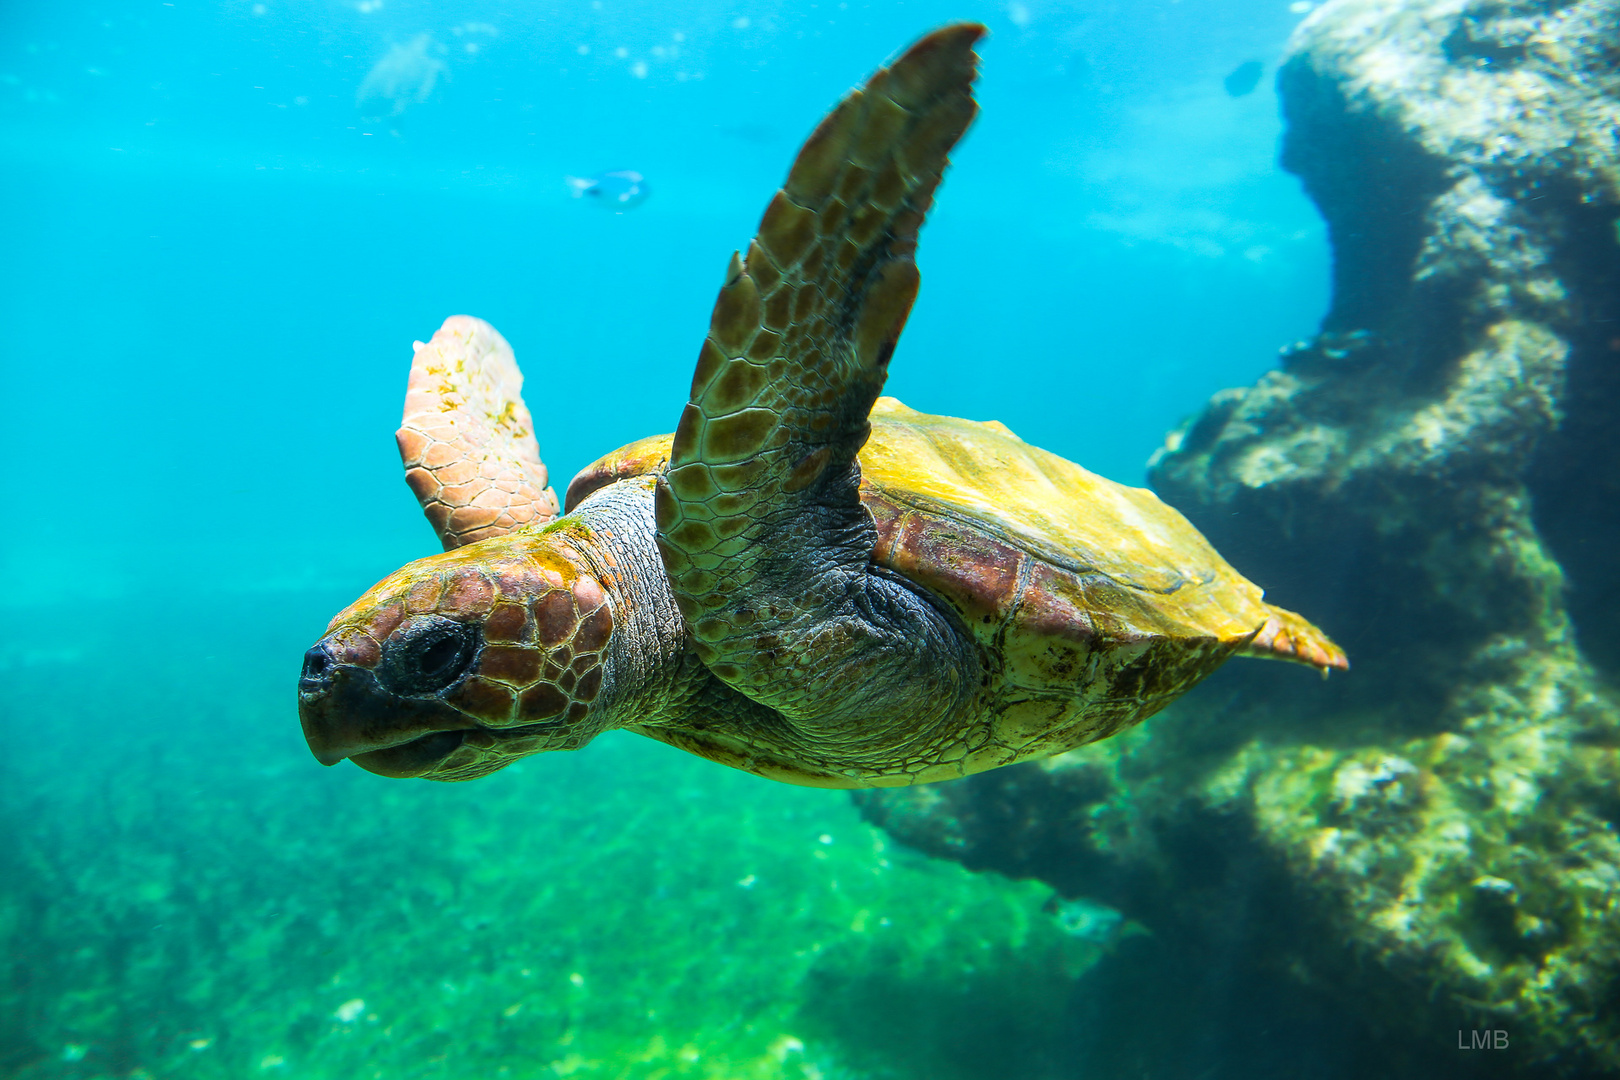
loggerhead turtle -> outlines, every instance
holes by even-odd
[[[485,322],[454,316],[415,354],[398,441],[409,483],[448,550],[405,565],[340,613],[304,658],[299,713],[311,751],[328,766],[346,758],[382,776],[467,780],[539,751],[577,749],[606,729],[625,728],[765,777],[821,787],[892,786],[947,779],[1073,748],[1130,728],[1239,653],[1344,669],[1344,653],[1304,618],[1270,605],[1175,511],[1144,490],[1120,486],[1020,440],[1002,424],[920,414],[878,393],[919,284],[915,242],[951,149],[973,118],[978,24],[956,24],[931,33],[837,105],[806,142],[747,250],[728,267],[677,431],[613,451],[574,478],[559,518],[509,345]]]

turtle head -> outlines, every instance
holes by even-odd
[[[327,766],[349,758],[366,770],[386,776],[458,780],[484,775],[533,752],[580,748],[609,725],[592,703],[602,690],[606,650],[614,625],[612,608],[600,582],[541,533],[499,537],[413,562],[376,585],[333,620],[324,636],[306,652],[299,685],[300,719],[312,753]]]

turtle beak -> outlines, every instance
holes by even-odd
[[[338,664],[324,644],[316,644],[305,653],[303,667],[299,680],[299,708],[301,724],[308,744],[313,754],[322,765],[331,766],[345,759],[349,751],[338,749],[339,739],[329,716],[329,698],[341,680],[337,673]]]
[[[307,742],[315,758],[328,767],[348,758],[369,771],[391,777],[417,777],[431,770],[460,746],[465,732],[477,724],[439,699],[396,696],[381,686],[372,670],[340,655],[343,646],[325,639],[306,652],[299,682],[299,716]]]

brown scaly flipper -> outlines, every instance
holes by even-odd
[[[812,134],[766,213],[744,260],[733,256],[675,437],[667,476],[659,483],[656,507],[660,551],[699,656],[724,683],[796,720],[809,723],[950,713],[972,690],[979,673],[971,647],[937,610],[908,586],[869,565],[876,531],[859,499],[857,454],[869,434],[868,416],[920,283],[912,252],[951,149],[977,113],[972,91],[982,25],[958,23],[930,34],[842,101]]]
[[[402,421],[396,437],[407,480],[446,550],[507,533],[527,523],[543,524],[557,517],[559,506],[540,455],[531,417],[521,397],[522,377],[509,344],[487,322],[466,316],[452,316],[426,345],[418,341],[409,379]]]

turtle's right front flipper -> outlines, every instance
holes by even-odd
[[[857,454],[869,434],[868,417],[919,284],[913,257],[918,232],[953,147],[976,113],[972,90],[982,26],[958,23],[930,34],[840,103],[812,134],[767,210],[745,260],[734,257],[716,306],[656,502],[661,554],[702,659],[728,685],[798,721],[832,723],[855,717],[904,730],[928,712],[952,708],[979,678],[973,650],[933,605],[899,580],[870,567],[876,529],[859,499]]]

